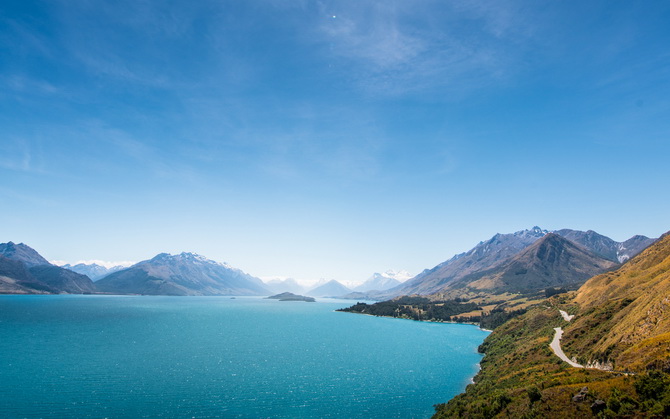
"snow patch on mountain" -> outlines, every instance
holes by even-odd
[[[384,291],[397,286],[413,277],[410,273],[404,270],[399,271],[389,270],[383,273],[375,273],[364,282],[358,286],[354,288],[354,291],[361,292],[366,292],[375,290],[378,291]]]
[[[232,266],[225,262],[220,262],[209,259],[207,257],[191,252],[184,252],[174,255],[167,253],[160,253],[150,260],[153,261],[169,261],[172,263],[188,262],[198,264],[217,265],[236,272],[242,272],[241,270]]]
[[[630,257],[627,253],[624,253],[628,250],[624,247],[623,243],[622,243],[618,245],[618,246],[616,254],[617,255],[617,259],[621,264],[631,258]]]

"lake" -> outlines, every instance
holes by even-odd
[[[470,325],[427,323],[334,312],[354,302],[322,299],[315,303],[277,301],[251,297],[175,297],[55,295],[0,296],[0,417],[185,417],[272,418],[429,418],[434,404],[445,402],[462,391],[477,371],[481,356],[475,350],[488,333]]]

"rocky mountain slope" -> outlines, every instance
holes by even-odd
[[[548,231],[535,227],[529,230],[524,230],[509,234],[497,234],[487,241],[481,242],[468,252],[459,254],[429,270],[424,271],[400,286],[389,290],[388,296],[416,294],[426,295],[440,292],[451,283],[472,274],[491,269],[501,264],[545,235]]]
[[[4,257],[0,254],[0,293],[17,294],[42,294],[57,293],[57,290],[38,280],[31,275],[24,263]]]
[[[271,295],[270,291],[266,288],[261,280],[227,265],[210,260],[196,254],[184,252],[178,255],[172,255],[165,253],[160,254],[149,260],[143,261],[131,267],[111,274],[96,282],[97,287],[101,292],[124,294],[170,295]]]
[[[97,291],[95,285],[88,277],[54,265],[40,265],[29,268],[29,272],[39,281],[46,284],[59,292],[63,292],[73,294],[93,293]]]
[[[617,242],[608,237],[602,235],[590,230],[585,232],[576,230],[563,229],[555,231],[555,233],[585,247],[601,257],[617,262],[622,263],[641,252],[644,249],[654,242],[654,239],[639,235],[634,236],[623,242]]]
[[[442,292],[450,290],[463,289],[477,291],[481,290],[494,293],[511,292],[525,292],[582,283],[592,276],[612,268],[618,264],[598,256],[586,249],[556,234],[550,233],[539,239],[531,245],[495,268],[471,274],[459,280],[451,282]]]
[[[0,244],[0,293],[19,293],[23,294],[42,293],[72,293],[76,294],[96,292],[94,284],[88,277],[51,264],[32,248],[22,243],[16,244],[12,242]]]
[[[5,257],[22,263],[29,268],[34,266],[49,265],[51,264],[36,251],[30,247],[22,243],[17,244],[10,241],[7,243],[0,243],[0,255]]]

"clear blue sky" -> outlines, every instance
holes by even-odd
[[[49,259],[143,260],[161,252],[193,251],[256,275],[361,281],[374,272],[394,268],[419,273],[495,234],[533,227],[591,229],[621,241],[637,233],[656,237],[670,228],[670,3],[661,1],[290,1],[268,0],[230,1],[59,1],[3,0],[0,11],[0,241],[27,242]]]

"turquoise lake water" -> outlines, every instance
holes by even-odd
[[[434,404],[444,402],[463,390],[477,370],[481,357],[475,350],[488,333],[469,325],[426,323],[335,312],[353,302],[322,300],[316,303],[286,302],[256,298],[201,297],[95,296],[0,296],[0,417],[111,417],[340,418],[430,418]]]

